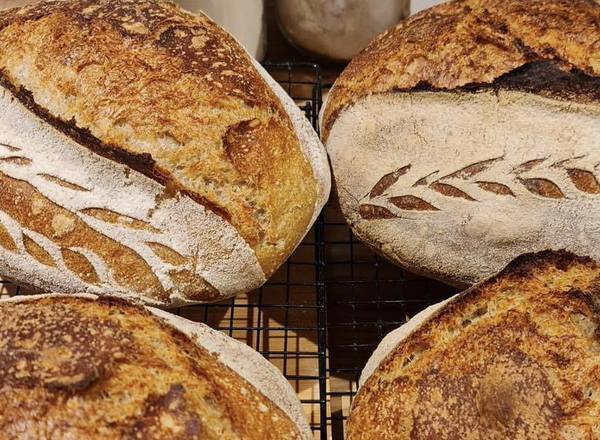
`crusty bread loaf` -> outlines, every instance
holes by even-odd
[[[353,0],[276,0],[275,5],[279,27],[286,37],[295,45],[320,57],[340,61],[348,61],[368,45],[371,39],[391,26],[395,25],[399,20],[409,15],[410,9],[410,0],[381,0],[375,1]]]
[[[0,13],[0,274],[44,290],[138,295],[151,304],[164,305],[211,301],[256,288],[289,256],[312,224],[329,193],[329,171],[324,151],[306,119],[292,101],[227,33],[203,15],[193,15],[168,2],[155,0],[93,1],[49,1]]]
[[[229,439],[310,439],[311,435],[299,402],[290,385],[276,368],[249,347],[207,327],[155,309],[147,309],[110,297],[42,295],[33,297],[17,297],[0,302],[0,409],[0,438],[112,438]]]
[[[561,248],[600,259],[600,36],[600,6],[589,0],[542,0],[520,1],[458,0],[434,7],[414,16],[379,37],[350,63],[333,87],[323,114],[324,139],[331,159],[342,211],[358,236],[403,267],[462,287],[492,275],[521,253]]]
[[[348,439],[515,439],[600,439],[600,284],[600,265],[590,259],[563,252],[543,252],[519,257],[499,274],[417,317],[387,336],[371,358],[361,378],[361,386],[353,404],[347,424]]]

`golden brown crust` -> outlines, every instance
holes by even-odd
[[[206,17],[189,14],[170,3],[156,0],[133,1],[79,0],[74,2],[52,1],[0,14],[0,71],[22,101],[30,94],[30,107],[51,118],[54,125],[97,153],[130,166],[174,190],[183,192],[231,222],[254,250],[265,272],[269,275],[291,251],[305,232],[314,211],[317,187],[310,164],[302,152],[291,122],[282,105],[235,40]],[[256,129],[251,144],[228,145],[237,152],[234,156],[227,153],[224,140],[231,129],[244,123],[252,124]]]
[[[3,211],[20,224],[23,230],[32,231],[58,244],[63,254],[71,248],[82,249],[93,249],[105,263],[116,284],[150,298],[166,300],[167,296],[158,279],[146,261],[132,249],[117,242],[90,227],[75,214],[54,203],[28,183],[10,177],[0,171],[0,205]],[[26,251],[35,259],[48,266],[56,266],[54,259],[39,245],[27,235],[23,235]],[[85,263],[81,264],[81,260],[68,267],[81,277],[89,278],[89,272],[84,269],[91,264],[84,258]],[[11,250],[10,242],[7,242],[5,248]]]
[[[490,83],[528,63],[539,61],[553,61],[565,69],[578,69],[591,77],[600,75],[600,5],[591,0],[511,0],[501,1],[479,0],[455,0],[429,9],[413,16],[381,35],[353,60],[338,79],[328,101],[323,120],[323,139],[327,139],[330,128],[341,111],[364,96],[398,90],[405,91],[420,87],[451,90],[468,85]]]
[[[526,439],[533,438],[598,438],[600,403],[594,396],[600,389],[600,265],[587,258],[581,258],[565,252],[544,252],[520,257],[495,277],[467,291],[449,303],[401,342],[385,359],[360,390],[354,402],[348,425],[349,439],[456,438]]]
[[[234,438],[255,439],[278,438],[301,438],[298,429],[285,413],[247,382],[177,330],[165,324],[146,310],[115,299],[90,300],[79,298],[54,297],[16,303],[6,302],[0,305],[0,429],[4,438],[136,438],[211,439]]]

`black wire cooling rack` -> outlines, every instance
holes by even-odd
[[[360,374],[371,354],[386,334],[402,325],[421,310],[454,294],[456,290],[438,282],[411,274],[388,262],[355,238],[340,212],[339,205],[333,188],[332,196],[323,213],[323,244],[325,251],[324,279],[327,292],[328,372],[329,385],[327,395],[329,405],[328,426],[332,440],[342,440],[344,436],[344,423],[348,415],[353,397],[356,393]],[[331,85],[325,85],[323,90],[328,91]]]
[[[311,425],[315,438],[327,439],[327,405],[326,296],[323,277],[324,261],[323,220],[322,215],[298,248],[290,258],[263,287],[247,295],[241,295],[221,303],[186,307],[178,310],[179,314],[190,319],[203,322],[253,347],[278,367],[297,391]],[[320,68],[314,63],[265,63],[265,67],[299,106],[314,127],[318,132],[318,117],[322,101],[322,90]]]
[[[260,352],[283,372],[298,393],[316,439],[342,440],[344,436],[344,423],[357,388],[358,378],[368,358],[384,336],[424,308],[453,294],[455,290],[434,281],[412,275],[380,258],[367,247],[355,239],[342,217],[333,189],[331,199],[313,228],[292,256],[261,289],[220,303],[176,309],[181,316],[204,323],[246,343]],[[307,63],[265,63],[266,68],[298,104],[317,131],[323,91],[319,66]],[[20,288],[0,280],[0,294],[19,295]]]

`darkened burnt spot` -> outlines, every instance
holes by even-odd
[[[231,221],[231,214],[223,207],[218,205],[199,194],[178,188],[173,185],[175,180],[171,173],[157,165],[151,154],[147,153],[132,153],[117,145],[105,143],[91,134],[88,129],[79,127],[74,121],[64,121],[51,115],[48,111],[36,103],[31,92],[22,87],[16,88],[0,70],[0,85],[8,90],[24,105],[33,113],[78,143],[85,146],[98,155],[127,166],[141,173],[163,185],[188,196],[198,203],[227,221]]]
[[[188,405],[185,396],[185,389],[183,385],[179,384],[173,384],[165,395],[160,396],[156,395],[150,395],[146,401],[146,407],[143,414],[134,423],[130,434],[137,437],[148,438],[197,439],[201,438],[203,431],[201,420],[196,413],[187,409]]]
[[[113,365],[136,353],[132,335],[113,321],[87,318],[65,305],[57,302],[48,307],[40,308],[31,307],[26,303],[0,307],[0,322],[6,323],[0,328],[0,339],[3,343],[0,353],[0,387],[33,388],[41,386],[50,390],[71,392],[85,389],[107,374]]]

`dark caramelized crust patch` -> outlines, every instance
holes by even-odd
[[[136,354],[132,335],[110,320],[87,318],[64,304],[57,303],[52,309],[52,316],[47,316],[48,311],[43,308],[30,308],[25,316],[17,312],[12,318],[7,306],[0,306],[2,321],[0,329],[0,338],[3,342],[0,353],[0,388],[12,388],[31,389],[42,387],[56,392],[63,391],[84,390],[109,371],[112,365],[126,358],[135,359]]]
[[[568,438],[598,438],[599,430],[600,403],[597,397],[600,390],[600,266],[589,259],[562,252],[546,252],[520,257],[495,277],[467,291],[448,304],[397,345],[362,387],[354,402],[348,425],[349,439],[443,439],[484,438],[497,439]]]
[[[198,415],[187,409],[188,403],[185,398],[185,388],[181,385],[177,384],[171,386],[166,394],[161,396],[149,395],[142,415],[134,425],[131,434],[139,438],[166,438],[177,439],[202,438],[203,432],[202,423]],[[167,420],[167,423],[163,423],[162,420]]]
[[[427,90],[453,90],[465,87],[476,90],[485,85],[514,88],[559,97],[577,97],[583,100],[598,100],[598,82],[594,78],[600,76],[600,34],[600,5],[591,0],[509,0],[501,1],[477,0],[454,0],[414,15],[378,37],[362,52],[356,56],[338,79],[330,95],[323,119],[325,141],[335,120],[342,110],[367,95],[396,91]],[[532,69],[518,70],[526,64],[549,61],[567,72],[557,78],[554,67],[536,66]]]
[[[0,431],[5,438],[65,438],[233,439],[301,438],[297,428],[286,414],[246,381],[220,362],[210,353],[142,308],[114,299],[90,299],[55,297],[14,303],[0,302]]]
[[[499,89],[505,89],[523,91],[539,94],[546,96],[568,100],[590,101],[591,102],[600,101],[600,76],[591,76],[576,70],[567,71],[560,69],[556,63],[546,61],[544,62],[533,62],[500,77],[489,86]]]

